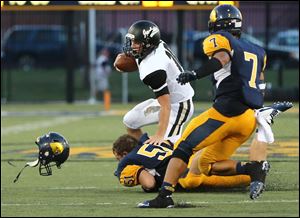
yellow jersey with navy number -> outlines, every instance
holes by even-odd
[[[114,175],[118,177],[121,184],[125,186],[135,186],[139,184],[138,180],[139,174],[143,169],[152,170],[155,174],[156,185],[158,188],[162,184],[166,169],[166,168],[171,157],[173,151],[173,147],[163,142],[161,145],[143,144],[148,138],[147,134],[144,134],[141,138],[137,146],[120,161]]]
[[[224,51],[228,53],[231,59],[232,60],[220,70],[214,73],[212,78],[215,89],[214,108],[224,115],[227,116],[235,116],[241,114],[249,108],[253,109],[256,102],[263,102],[263,97],[258,88],[261,72],[263,72],[266,65],[266,55],[264,49],[254,44],[242,39],[238,39],[228,32],[222,31],[218,31],[206,38],[203,42],[203,52],[210,58],[214,56],[214,54],[220,51]]]

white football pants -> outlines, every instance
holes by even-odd
[[[126,113],[123,119],[123,123],[129,128],[134,129],[138,129],[144,126],[153,124],[157,124],[159,121],[160,103],[155,99],[149,99],[135,106],[133,109]],[[170,141],[174,144],[181,136],[183,127],[185,123],[189,121],[192,116],[194,111],[194,106],[191,98],[187,101],[178,103],[171,104],[171,110],[168,127],[165,135],[165,139]]]

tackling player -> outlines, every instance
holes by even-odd
[[[146,20],[141,20],[132,24],[126,35],[126,42],[123,49],[124,53],[135,58],[138,66],[139,76],[142,82],[154,92],[155,99],[149,99],[137,105],[124,116],[123,121],[127,129],[128,134],[134,137],[138,140],[142,134],[141,127],[152,124],[158,123],[158,127],[154,135],[150,136],[146,142],[157,145],[161,143],[166,139],[174,143],[180,138],[182,131],[183,125],[190,119],[193,114],[194,108],[192,98],[194,95],[194,91],[190,84],[181,85],[177,83],[176,78],[184,71],[181,65],[166,43],[160,39],[160,31],[157,25],[150,21]]]
[[[140,140],[138,141],[133,137],[127,134],[120,136],[113,144],[113,153],[119,162],[117,169],[114,174],[114,175],[118,177],[120,184],[129,187],[140,185],[145,192],[156,192],[162,184],[169,161],[173,152],[173,144],[168,141],[164,141],[161,145],[156,145],[143,143],[149,139],[146,133],[142,135]],[[200,174],[191,178],[191,175],[186,172],[181,175],[181,179],[179,179],[179,188],[190,189],[199,188],[200,186],[227,187],[237,187],[241,186],[245,187],[250,184],[250,177],[245,175],[233,176],[226,178],[223,176],[205,176],[204,174]],[[197,166],[195,159],[198,154],[196,154],[195,158],[191,158],[190,161],[189,167],[194,170]]]
[[[202,150],[198,160],[198,167],[200,172],[208,176],[215,175],[221,175],[225,176],[234,175],[249,175],[251,179],[250,188],[250,198],[255,199],[261,194],[264,189],[265,178],[270,166],[266,160],[258,161],[241,162],[230,159],[231,155],[235,152],[237,148],[250,138],[256,127],[255,110],[263,106],[263,95],[259,89],[259,84],[263,78],[263,74],[266,64],[266,55],[264,49],[247,41],[240,40],[242,25],[242,16],[239,10],[235,6],[229,5],[219,5],[212,10],[208,24],[211,35],[206,38],[203,43],[203,51],[210,58],[201,68],[194,71],[187,71],[178,76],[178,83],[185,84],[193,80],[199,79],[212,74],[213,83],[216,89],[216,94],[213,106],[209,109],[192,120],[186,128],[182,136],[177,142],[171,159],[168,165],[166,174],[158,196],[155,199],[138,204],[138,207],[145,208],[167,208],[174,207],[174,203],[172,199],[172,194],[180,176],[185,170],[192,154],[198,151]],[[284,103],[282,110],[286,110]]]
[[[138,142],[134,137],[127,134],[120,136],[113,144],[113,153],[119,162],[118,167],[114,174],[118,177],[120,184],[129,187],[141,185],[145,192],[149,192],[158,191],[162,184],[169,161],[173,152],[173,144],[169,141],[165,140],[161,145],[156,145],[144,143],[149,139],[147,134],[145,132]],[[207,176],[200,172],[198,166],[198,160],[201,154],[200,150],[189,158],[188,169],[180,175],[176,189],[180,188],[189,189],[199,188],[200,186],[219,187],[245,187],[250,185],[250,175],[219,176],[215,175]],[[264,107],[260,109],[261,112],[270,111],[266,117],[271,123],[274,117],[292,106],[291,102],[277,102],[270,106]],[[250,159],[259,157],[259,155],[253,156],[250,149]],[[257,142],[252,142],[252,144]],[[265,132],[264,135],[266,137]]]

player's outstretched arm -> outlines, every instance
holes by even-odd
[[[206,76],[218,71],[224,67],[230,60],[230,57],[228,53],[224,51],[219,51],[221,52],[218,52],[210,59],[203,65],[198,69],[193,71],[186,71],[182,73],[178,76],[177,80],[179,84],[183,85],[188,82],[198,79],[200,79]]]

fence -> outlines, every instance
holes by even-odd
[[[72,102],[76,100],[87,100],[91,97],[90,84],[90,71],[92,70],[91,55],[88,51],[90,42],[91,44],[89,11],[54,11],[1,11],[1,96],[2,102],[26,101],[65,101]],[[268,83],[267,100],[298,100],[299,82],[299,2],[246,2],[240,1],[239,7],[243,15],[243,24],[245,35],[266,48],[269,53],[266,77]],[[152,11],[148,10],[110,11],[96,10],[95,29],[96,38],[94,42],[96,53],[104,47],[108,47],[111,53],[111,65],[117,53],[121,51],[124,35],[131,24],[135,21],[141,19],[149,19],[158,24],[162,33],[162,39],[166,41],[177,54],[185,68],[190,69],[199,65],[202,59],[196,50],[201,50],[201,45],[195,43],[203,31],[207,31],[207,22],[210,10],[167,11],[159,10]],[[128,101],[139,101],[153,95],[150,90],[141,83],[137,73],[128,74]],[[124,101],[123,93],[124,77],[114,71],[110,77],[110,88],[112,92],[112,102],[118,102]],[[208,78],[193,84],[196,92],[195,100],[212,100],[212,89]],[[22,35],[15,34],[12,41],[13,45],[9,45],[8,33],[12,28],[17,29],[27,28],[27,33]],[[43,28],[44,32],[38,32],[37,28]],[[7,54],[6,49],[10,49],[11,53]],[[5,55],[3,57],[2,48]]]

